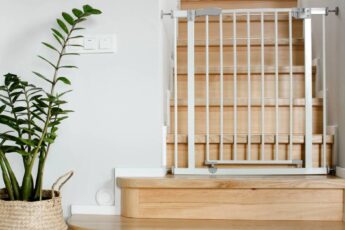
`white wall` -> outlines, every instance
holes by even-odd
[[[98,189],[105,187],[113,187],[113,168],[117,166],[144,167],[161,167],[161,158],[164,92],[161,62],[162,54],[160,7],[161,2],[157,0],[104,0],[100,1],[92,0],[85,1],[71,0],[67,1],[55,0],[0,0],[0,26],[1,30],[0,43],[0,75],[10,72],[19,74],[26,79],[34,78],[30,71],[44,68],[35,56],[39,53],[46,55],[49,51],[40,45],[40,41],[51,41],[50,34],[50,29],[55,23],[55,18],[59,16],[60,12],[69,10],[87,3],[102,10],[104,14],[92,18],[87,24],[87,34],[107,34],[116,33],[118,41],[118,54],[105,54],[83,55],[73,62],[79,66],[80,70],[71,72],[74,93],[70,95],[70,107],[75,111],[61,127],[58,138],[52,149],[47,165],[45,185],[48,189],[58,176],[71,169],[75,170],[75,176],[66,186],[63,191],[63,202],[65,209],[71,204],[95,204],[95,194]],[[19,159],[12,159],[13,163]]]
[[[327,51],[326,60],[327,67],[328,109],[328,125],[338,125],[338,143],[337,147],[338,153],[338,165],[345,168],[345,142],[343,141],[345,136],[345,75],[344,77],[345,69],[344,61],[345,59],[345,47],[344,43],[345,39],[345,0],[300,0],[300,6],[311,7],[328,7],[332,9],[339,5],[340,13],[337,17],[333,13],[326,17],[326,28],[327,32],[326,37],[327,43],[326,47]],[[313,32],[315,36],[313,38],[313,54],[314,58],[318,57],[322,57],[321,44],[321,20],[319,16],[313,16]]]

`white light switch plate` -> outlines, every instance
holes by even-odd
[[[77,45],[75,46],[67,46],[66,51],[66,52],[71,53],[89,54],[106,53],[116,53],[117,49],[117,42],[116,35],[112,34],[107,34],[109,35],[86,35],[82,38],[74,39],[69,42],[70,45]]]

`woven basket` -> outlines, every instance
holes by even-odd
[[[62,177],[60,177],[56,183],[54,183],[52,190],[44,190],[42,195],[44,199],[41,201],[32,202],[18,201],[5,201],[9,198],[5,189],[0,190],[0,230],[67,230],[67,226],[64,220],[61,202],[60,190],[63,184],[71,177],[72,173],[70,173],[68,179],[63,182],[59,187],[57,191],[54,189],[58,183],[59,180],[67,175],[67,174]]]

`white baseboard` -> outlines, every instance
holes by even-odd
[[[120,215],[116,213],[116,207],[114,206],[106,206],[88,205],[72,205],[71,208],[71,214],[74,215]]]
[[[167,173],[167,169],[165,168],[115,168],[115,211],[116,215],[120,215],[121,213],[121,190],[119,186],[118,186],[116,182],[118,177],[164,177]]]
[[[345,178],[345,168],[339,167],[337,165],[336,170],[336,176],[343,178]]]
[[[115,186],[114,185],[115,193],[115,206],[108,206],[86,205],[71,205],[71,214],[74,215],[121,215],[121,189],[117,186],[116,181],[118,177],[163,177],[167,174],[167,170],[164,168],[115,168],[115,182],[114,180]]]

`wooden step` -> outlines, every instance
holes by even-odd
[[[237,38],[247,38],[247,24],[246,17],[242,17],[238,16],[236,20],[236,34]],[[284,17],[279,16],[278,25],[278,38],[285,38],[285,39],[289,38],[289,24],[286,16]],[[196,19],[195,26],[195,39],[198,40],[205,39],[206,29],[204,16]],[[251,38],[261,38],[261,22],[259,16],[251,16],[251,26],[250,30]],[[272,16],[265,16],[264,29],[265,38],[275,38],[275,27],[274,20]],[[209,39],[219,39],[220,35],[219,30],[219,17],[214,18],[210,17],[209,22]],[[223,34],[224,38],[233,38],[233,24],[231,16],[223,16]],[[292,27],[292,38],[303,38],[303,20],[293,20]],[[178,38],[185,40],[187,39],[187,20],[180,20],[179,23]]]
[[[304,65],[304,48],[301,44],[300,46],[293,46],[293,65]],[[289,46],[279,46],[278,49],[279,58],[278,59],[279,66],[289,66]],[[195,66],[206,66],[206,62],[205,47],[196,46],[195,49]],[[219,47],[210,46],[209,51],[209,66],[220,66],[220,61]],[[243,46],[237,46],[237,66],[247,66],[247,47]],[[274,66],[275,64],[275,46],[265,46],[265,65]],[[261,46],[251,46],[251,65],[261,65]],[[233,65],[233,46],[224,46],[223,49],[223,64],[229,65]],[[177,62],[179,66],[187,65],[187,47],[178,47],[177,52]]]
[[[305,78],[304,73],[293,73],[293,98],[303,98],[305,95]],[[219,100],[220,96],[220,78],[219,74],[211,74],[209,77],[209,98],[215,100]],[[279,97],[285,99],[290,97],[290,75],[287,73],[279,73]],[[197,74],[195,77],[195,98],[198,99],[205,100],[206,90],[206,78],[205,74]],[[265,98],[275,98],[275,73],[265,73],[264,80]],[[237,75],[237,98],[246,98],[248,94],[248,78],[246,73],[242,73]],[[261,98],[261,75],[260,71],[251,73],[251,92],[252,98]],[[234,77],[230,72],[223,75],[223,86],[224,98],[233,98],[234,82]],[[187,99],[187,74],[178,74],[178,99]],[[315,98],[315,87],[313,87],[313,95]],[[313,86],[315,81],[315,74],[313,80]],[[201,72],[201,68],[196,70]],[[252,70],[257,70],[257,68],[252,68]],[[293,69],[297,71],[297,68]]]
[[[298,134],[304,134],[305,130],[305,108],[301,106],[293,107],[293,116],[294,120],[293,125],[293,133]],[[206,109],[202,106],[195,106],[195,134],[206,134]],[[209,116],[210,134],[220,134],[220,106],[213,106],[209,108]],[[237,132],[240,134],[246,134],[248,131],[247,116],[248,118],[248,110],[247,106],[239,106],[237,109]],[[289,124],[290,118],[290,108],[286,106],[279,107],[279,133],[284,134],[289,133],[290,128]],[[223,109],[223,132],[229,134],[233,133],[234,111],[232,106],[225,106]],[[274,106],[265,106],[265,125],[264,127],[265,133],[275,133],[275,116],[276,112]],[[186,106],[178,107],[178,133],[183,134],[187,134],[188,122],[188,109]],[[251,107],[252,134],[261,134],[261,107]],[[313,122],[312,126],[314,134],[322,133],[322,107],[318,106],[313,106],[312,113],[313,111]],[[171,107],[170,112],[170,133],[174,132],[174,111]]]
[[[322,230],[328,229],[337,230],[345,230],[345,222],[339,221],[292,221],[242,221],[220,220],[197,220],[183,219],[185,220],[177,219],[136,219],[117,216],[97,215],[73,215],[68,219],[69,229],[72,230],[145,230],[151,229],[172,230],[191,229],[214,230],[249,230],[253,229],[258,230]]]
[[[261,8],[290,8],[297,7],[297,1],[295,0],[240,0],[242,1],[234,0],[210,0],[212,1],[206,0],[182,0],[181,3],[181,9],[191,9],[206,8],[215,7],[225,9],[238,9]]]
[[[164,218],[187,219],[217,219],[240,220],[309,220],[342,221],[344,212],[344,195],[345,181],[341,178],[322,176],[238,176],[234,177],[224,176],[169,176],[162,178],[119,178],[117,182],[122,190],[122,216],[137,218]]]

